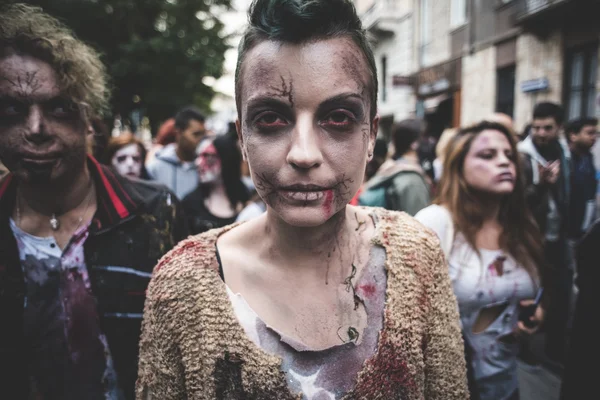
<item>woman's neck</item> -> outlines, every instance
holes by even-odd
[[[270,243],[268,247],[270,252],[274,252],[277,257],[288,260],[293,259],[296,266],[305,264],[319,267],[328,259],[339,260],[343,263],[347,263],[347,258],[352,258],[354,247],[360,234],[360,229],[367,221],[360,221],[360,217],[350,217],[348,207],[346,207],[323,224],[317,227],[297,227],[287,224],[270,210],[267,214],[265,230],[267,239]],[[322,262],[312,262],[317,260]]]

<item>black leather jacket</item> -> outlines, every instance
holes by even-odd
[[[138,346],[146,289],[151,273],[159,258],[187,236],[185,221],[178,200],[165,187],[146,182],[130,180],[89,158],[88,165],[96,185],[98,206],[90,227],[90,234],[84,246],[86,264],[97,306],[102,331],[106,335],[120,386],[128,399],[133,399],[135,382],[137,376]],[[16,180],[9,174],[0,181],[0,398],[28,399],[29,389],[27,366],[27,344],[24,338],[23,327],[24,294],[25,286],[17,246],[9,224],[16,197]]]

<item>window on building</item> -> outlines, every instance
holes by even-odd
[[[592,45],[572,50],[567,52],[565,81],[566,85],[565,90],[565,101],[568,119],[578,118],[584,116],[595,116],[596,112],[596,95],[597,91],[596,87],[598,63],[598,43]]]
[[[387,101],[387,57],[382,55],[381,62],[382,79],[381,77],[382,92],[381,93],[382,101],[385,102]]]
[[[451,0],[451,26],[456,27],[465,24],[467,20],[467,0]]]
[[[497,70],[497,79],[496,102],[496,112],[500,112],[513,117],[514,113],[515,86],[516,82],[515,75],[516,77],[516,68],[514,64],[510,66],[504,67]]]

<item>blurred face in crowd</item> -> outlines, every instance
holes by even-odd
[[[125,176],[136,178],[140,178],[142,169],[142,157],[139,145],[132,143],[122,148],[115,153],[112,159],[112,164],[119,174]]]
[[[205,140],[200,144],[198,151],[198,155],[196,159],[196,165],[199,177],[199,181],[204,184],[215,183],[221,179],[221,160],[213,143],[212,140]]]
[[[597,135],[597,127],[593,125],[586,125],[577,133],[570,133],[570,139],[573,146],[584,151],[589,151],[594,145],[596,141]]]
[[[70,181],[84,168],[86,156],[86,137],[94,133],[81,110],[61,92],[59,80],[54,70],[48,63],[26,55],[12,55],[0,60],[0,159],[17,177],[25,182],[53,183]]]
[[[559,132],[560,128],[556,121],[552,116],[548,118],[544,118],[536,119],[535,118],[531,126],[530,133],[532,137],[533,142],[540,148],[544,148],[558,140]]]
[[[369,74],[367,63],[358,48],[349,38],[335,38],[296,45],[265,40],[249,51],[241,70],[241,120],[237,123],[245,159],[249,161],[250,171],[258,192],[273,212],[290,225],[307,227],[320,225],[345,208],[363,181],[368,154],[372,155],[379,117],[370,120]]]
[[[502,195],[511,193],[514,189],[516,178],[515,155],[507,138],[502,132],[495,130],[484,130],[475,137],[465,157],[463,168],[464,178],[467,184],[473,189],[479,192]]]
[[[205,136],[206,135],[205,124],[197,120],[190,120],[186,129],[178,132],[177,138],[177,142],[180,155],[184,157],[184,161],[191,161],[195,159],[197,147]]]

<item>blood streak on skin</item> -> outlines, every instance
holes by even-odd
[[[325,193],[325,198],[324,205],[323,205],[325,213],[329,216],[330,215],[332,211],[333,199],[333,190],[327,190]]]
[[[374,285],[370,284],[367,284],[359,286],[359,290],[360,290],[368,297],[370,297],[374,295],[376,290]]]

